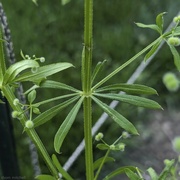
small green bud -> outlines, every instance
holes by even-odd
[[[33,121],[29,120],[27,122],[26,120],[25,127],[29,129],[30,129],[34,127],[34,125]]]
[[[15,106],[19,104],[19,99],[15,98],[13,102],[13,103]]]
[[[172,142],[173,149],[177,152],[180,153],[180,136],[178,136],[174,138]]]
[[[39,109],[40,108],[33,108],[33,113],[38,114],[40,114],[41,113]]]
[[[173,22],[175,23],[179,23],[180,21],[180,15],[175,17],[174,16]]]
[[[120,143],[118,144],[118,148],[120,151],[124,151],[125,149],[125,144],[124,143]]]
[[[168,165],[171,161],[167,159],[165,159],[164,162],[165,165]]]
[[[122,138],[126,139],[130,137],[130,134],[128,132],[124,131],[123,130],[122,137]]]
[[[167,40],[170,45],[175,46],[179,46],[180,44],[180,38],[176,37],[171,37]]]
[[[33,67],[32,69],[31,67],[31,72],[34,73],[36,73],[38,71],[38,67]]]
[[[99,133],[95,136],[95,140],[98,141],[100,141],[103,137],[104,136],[103,133],[99,132],[101,133]]]
[[[176,76],[176,75],[170,72],[166,73],[163,77],[163,82],[168,90],[174,92],[178,90],[179,88],[179,81]]]
[[[111,150],[116,150],[116,146],[113,144],[109,146]]]
[[[18,118],[20,114],[20,112],[16,111],[12,111],[12,117],[14,118]]]
[[[41,57],[40,59],[40,63],[41,61],[42,63],[45,62],[45,58],[43,57]]]

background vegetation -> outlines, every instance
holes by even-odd
[[[17,61],[21,60],[20,53],[21,48],[25,54],[43,56],[47,59],[45,63],[68,61],[77,67],[52,77],[57,78],[76,87],[80,87],[80,61],[82,49],[83,35],[83,5],[82,0],[76,0],[64,6],[61,5],[60,0],[49,1],[49,0],[38,0],[38,8],[29,0],[21,0],[17,1],[11,0],[1,0],[6,13],[11,31]],[[149,1],[139,0],[96,0],[94,3],[94,54],[93,59],[94,63],[107,59],[106,67],[102,73],[107,73],[124,62],[147,45],[158,36],[155,32],[138,28],[133,22],[140,22],[148,24],[154,23],[156,15],[165,11],[169,13],[165,16],[165,26],[167,26],[179,10],[180,2],[176,0],[167,0],[161,1],[153,0]],[[170,71],[176,71],[172,60],[172,56],[167,47],[164,46],[144,73],[139,77],[138,82],[152,87],[158,90],[160,97],[154,97],[162,105],[165,110],[174,110],[179,108],[179,92],[173,93],[168,92],[162,82],[162,77],[165,72]],[[14,121],[14,130],[16,138],[16,144],[22,176],[25,175],[28,179],[32,179],[33,174],[28,153],[27,138],[22,132],[22,128],[18,121]],[[140,109],[135,109],[130,106],[120,105],[116,108],[121,112],[129,119],[136,122],[142,134],[142,139],[149,134],[142,130],[148,123],[149,115],[155,111]],[[38,129],[40,136],[47,147],[50,154],[54,153],[53,144],[54,135],[60,124],[71,107],[65,113],[65,110],[50,122],[44,125]],[[67,143],[63,147],[62,152],[62,156],[59,157],[62,164],[66,161],[81,140],[82,140],[83,134],[81,114],[79,114],[79,118],[76,122],[67,139]],[[137,143],[142,143],[139,139],[133,137],[127,147],[127,152],[120,154],[114,154],[118,159],[114,166],[120,166],[123,164],[131,165],[133,163],[128,156],[140,145]],[[109,140],[114,139],[120,134],[119,129],[113,123],[112,125],[107,121],[101,131],[105,133],[105,139]],[[83,180],[84,170],[83,157],[82,155],[70,170],[73,176],[78,176]],[[116,76],[113,81],[125,82],[139,64],[137,63]],[[39,93],[39,98],[49,97],[56,95],[56,91],[51,94],[47,90]],[[100,115],[101,111],[94,107],[94,123]],[[42,171],[48,172],[43,163],[41,163]],[[148,156],[142,158],[148,161]],[[100,156],[98,151],[94,149],[97,153],[97,156]],[[142,62],[143,56],[139,61]],[[26,89],[29,85],[23,87]]]

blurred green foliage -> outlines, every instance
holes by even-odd
[[[17,60],[21,60],[20,53],[21,48],[25,54],[40,56],[46,57],[46,63],[67,61],[73,63],[76,68],[68,70],[51,77],[81,89],[80,77],[81,53],[83,45],[83,0],[72,1],[66,5],[62,7],[60,0],[48,1],[50,0],[38,0],[38,7],[30,0],[1,0],[6,13],[11,31],[14,48]],[[167,10],[168,14],[165,17],[165,28],[168,25],[179,10],[180,2],[176,0],[167,0],[161,1],[153,0],[149,1],[139,0],[96,0],[94,3],[94,45],[93,66],[99,61],[107,59],[106,66],[101,74],[106,74],[116,67],[120,65],[155,39],[158,35],[153,31],[141,29],[135,26],[134,22],[140,22],[148,24],[154,23],[156,15]],[[163,47],[154,60],[138,80],[139,83],[143,83],[157,89],[160,95],[156,101],[166,105],[167,94],[169,93],[165,88],[162,82],[162,76],[167,71],[175,70],[172,57],[167,47]],[[20,166],[22,175],[27,177],[27,179],[32,179],[33,173],[30,164],[30,159],[27,144],[27,139],[22,132],[22,128],[18,121],[14,121],[14,129],[16,136],[17,148]],[[70,132],[66,139],[67,143],[63,146],[62,153],[59,158],[63,164],[71,154],[83,137],[83,128],[82,113],[80,113],[74,127]],[[70,107],[67,111],[63,111],[50,122],[37,129],[40,136],[50,154],[54,153],[53,144],[53,139],[59,125],[63,120]],[[130,119],[138,122],[143,119],[140,115],[147,114],[143,112],[126,105],[120,105],[117,109]],[[142,57],[139,61],[131,65],[130,67],[113,78],[112,81],[117,82],[125,82],[134,70],[144,58]],[[109,140],[114,139],[120,134],[119,129],[108,121],[101,130],[106,132],[105,137]],[[82,155],[71,169],[72,175],[83,179],[84,171],[84,158]],[[46,90],[39,92],[39,99],[51,97],[63,92],[59,92]],[[94,123],[100,115],[101,111],[94,107]],[[43,162],[41,162],[43,172],[49,173]],[[177,94],[171,94],[171,98],[176,99]],[[96,157],[101,156],[98,151]],[[121,158],[126,158],[118,155]],[[53,103],[48,106],[51,107]],[[137,117],[139,120],[133,118]]]

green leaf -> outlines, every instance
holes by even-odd
[[[79,96],[75,96],[77,97],[74,97],[68,100],[53,107],[49,109],[42,113],[33,120],[34,124],[34,127],[37,127],[45,123],[53,118],[56,114],[69,105],[79,98]]]
[[[39,175],[35,177],[35,179],[40,180],[56,180],[56,178],[50,175]]]
[[[32,0],[33,3],[37,6],[38,6],[37,0]]]
[[[165,12],[161,13],[156,17],[156,23],[159,28],[160,28],[161,32],[161,34],[162,34],[164,23],[163,15],[167,13]]]
[[[158,180],[158,176],[154,169],[150,167],[150,168],[147,169],[148,172],[152,180]]]
[[[177,27],[176,27],[173,33],[174,36],[179,36],[180,34],[180,26],[179,26]]]
[[[0,99],[0,104],[5,104],[5,102]]]
[[[3,45],[3,41],[0,41],[0,90],[2,85],[3,79],[3,77],[5,73],[6,69],[5,61],[4,52]],[[0,28],[0,37],[2,40],[3,37],[1,27]]]
[[[32,60],[23,60],[21,61],[16,63],[10,66],[6,71],[4,75],[4,78],[3,83],[5,84],[10,83],[14,81],[16,81],[14,80],[20,76],[17,77],[17,75],[23,71],[29,68],[32,68],[39,67],[39,65],[36,61]]]
[[[73,180],[73,179],[63,168],[59,162],[55,154],[52,155],[52,160],[54,164],[58,170],[64,178],[69,180]]]
[[[141,178],[134,172],[129,169],[125,169],[125,172],[129,179],[134,180],[140,180],[143,178]]]
[[[102,102],[93,96],[92,98],[104,111],[105,112],[121,127],[126,130],[126,131],[135,135],[139,135],[136,129],[132,123],[130,122],[124,117],[115,110],[111,108],[106,104]]]
[[[123,174],[124,174],[127,169],[128,169],[132,171],[136,171],[136,168],[132,166],[123,166],[125,167],[121,167],[115,170],[106,176],[103,180],[109,180],[113,178],[118,175]]]
[[[103,161],[105,162],[103,163],[114,162],[115,160],[115,159],[111,157],[106,157],[104,161],[104,157],[102,157],[100,158],[94,162],[93,167],[94,170],[98,169],[102,162]]]
[[[171,45],[168,43],[169,46],[174,59],[174,63],[178,70],[179,72],[180,70],[180,57],[178,52],[175,47]]]
[[[96,145],[97,148],[101,150],[105,150],[109,149],[109,145],[101,143],[100,143]]]
[[[55,136],[54,143],[54,147],[56,152],[59,153],[60,151],[61,146],[64,140],[72,125],[75,119],[80,108],[83,101],[84,97],[81,97],[79,100],[72,109],[69,113],[66,118],[61,125],[57,132]]]
[[[65,5],[71,1],[72,0],[61,0],[61,4],[64,5]]]
[[[167,163],[166,166],[163,170],[159,176],[158,180],[165,180],[167,177],[171,169],[175,162],[174,158],[173,160],[169,161],[168,165]]]
[[[104,65],[107,61],[107,60],[102,61],[104,62],[98,62],[92,74],[91,81],[92,85],[94,81],[97,76],[102,69]]]
[[[109,85],[98,89],[97,88],[95,92],[111,91],[117,90],[119,91],[123,91],[127,93],[140,94],[149,94],[147,95],[154,94],[158,94],[156,90],[150,87],[143,85],[135,84],[131,84],[119,83],[121,84],[117,84]]]
[[[15,79],[14,81],[21,81],[19,82],[24,81],[30,81],[35,82],[39,80],[41,80],[49,76],[66,69],[72,67],[73,67],[73,65],[69,63],[53,63],[55,64],[46,65],[38,68],[38,71],[33,73],[34,72],[27,72],[22,74],[16,78]]]
[[[138,27],[145,28],[153,29],[154,30],[161,34],[161,30],[156,24],[152,24],[148,25],[141,23],[135,23]]]
[[[148,59],[156,52],[160,45],[162,41],[162,39],[161,39],[155,44],[154,44],[150,51],[145,55],[144,61],[146,61]]]
[[[63,89],[75,92],[81,92],[79,90],[71,86],[67,85],[63,83],[58,82],[50,80],[46,80],[44,81],[40,84],[40,88],[50,88],[59,89]]]
[[[132,95],[120,94],[116,94],[110,93],[106,94],[94,93],[94,95],[105,98],[116,100],[123,102],[125,102],[136,106],[148,108],[155,109],[162,109],[162,107],[156,102],[152,100],[142,97]]]
[[[33,90],[28,94],[28,100],[30,104],[32,104],[36,97],[36,92],[37,91]]]

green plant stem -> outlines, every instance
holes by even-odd
[[[86,178],[87,180],[91,180],[94,178],[93,165],[93,160],[92,139],[92,135],[91,131],[92,127],[92,110],[91,89],[91,78],[92,58],[92,51],[93,33],[92,28],[93,30],[93,0],[85,0],[84,3],[84,44],[82,56],[82,69],[81,71],[83,95],[85,96],[83,104],[84,114],[84,129],[85,149],[85,156],[86,174]]]
[[[104,164],[104,163],[110,152],[110,148],[109,148],[106,153],[99,167],[97,173],[96,171],[96,175],[94,179],[94,180],[98,180],[97,179]]]
[[[24,130],[25,130],[27,134],[36,146],[39,151],[41,154],[50,171],[54,177],[58,178],[58,172],[53,163],[42,142],[36,132],[35,129],[29,129],[25,128]],[[4,95],[8,101],[13,110],[20,111],[18,112],[23,112],[23,111],[20,106],[21,105],[16,105],[16,107],[13,103],[13,100],[16,98],[10,87],[7,85],[5,86],[3,86],[2,89]],[[21,125],[22,123],[23,127],[25,127],[25,123],[28,119],[24,114],[21,120],[20,118]]]
[[[115,75],[130,64],[140,56],[148,50],[161,39],[163,38],[163,35],[161,36],[154,41],[138,53],[127,61],[122,65],[116,69],[111,73],[99,82],[93,87],[92,88],[92,92],[100,86],[106,82]]]

